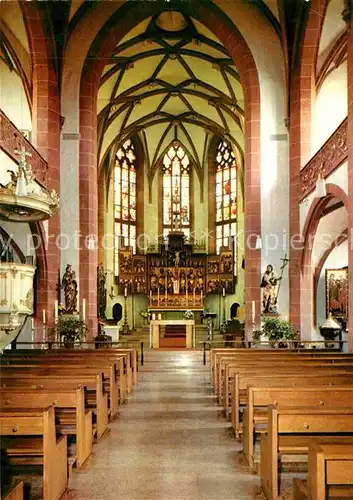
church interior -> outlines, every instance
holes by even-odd
[[[128,500],[353,499],[353,0],[1,0],[0,5],[0,413],[2,500],[113,499],[124,496]]]

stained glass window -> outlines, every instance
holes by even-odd
[[[237,204],[237,165],[235,156],[229,144],[225,141],[221,141],[218,147],[216,157],[216,184],[215,188],[216,204],[216,250],[219,254],[220,246],[228,246],[230,237],[236,236]]]
[[[121,146],[116,155],[114,175],[114,208],[115,230],[115,269],[117,275],[118,267],[118,246],[119,238],[123,245],[132,247],[136,253],[136,159],[135,148],[130,138]]]
[[[167,236],[170,231],[183,231],[186,236],[190,237],[190,163],[188,155],[180,143],[176,140],[165,155],[163,161],[163,202],[163,235]]]

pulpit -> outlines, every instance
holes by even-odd
[[[160,348],[161,327],[166,327],[169,325],[177,326],[175,325],[181,325],[185,326],[186,330],[186,334],[185,345],[186,348],[195,348],[195,320],[188,320],[152,320],[150,323],[150,348]]]

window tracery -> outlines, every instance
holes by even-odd
[[[189,157],[183,147],[179,142],[175,142],[164,156],[162,169],[163,175],[163,194],[162,207],[163,229],[163,236],[167,236],[172,231],[183,231],[186,236],[189,237],[191,224],[190,219],[190,213],[191,209],[190,200],[190,175],[191,169]]]
[[[228,246],[230,237],[236,237],[237,207],[237,164],[235,156],[228,142],[222,140],[218,147],[216,155],[216,184],[215,188],[216,206],[216,252],[219,253],[221,246]]]
[[[118,270],[118,253],[119,239],[126,246],[131,246],[136,254],[136,218],[137,214],[136,207],[136,154],[134,144],[129,138],[123,144],[116,153],[116,157],[114,171],[114,202],[115,262],[115,269]]]

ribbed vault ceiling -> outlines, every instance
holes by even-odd
[[[223,46],[215,36],[199,22],[174,11],[166,11],[139,24],[120,42],[104,71],[98,97],[98,116],[99,152],[101,161],[127,137],[138,134],[142,140],[149,169],[153,175],[159,159],[173,140],[179,139],[192,157],[197,170],[202,170],[209,141],[214,134],[227,137],[242,156],[243,145],[244,109],[243,93],[236,67]]]

